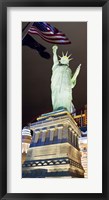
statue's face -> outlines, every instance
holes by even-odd
[[[66,65],[64,64],[69,65],[69,60],[67,56],[62,56],[64,57],[61,57],[60,63]]]

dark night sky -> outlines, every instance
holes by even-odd
[[[51,96],[51,91],[50,87],[51,81],[52,63],[53,65],[52,57],[52,48],[53,44],[49,43],[48,43],[40,38],[39,36],[35,35],[30,35],[34,38],[41,44],[46,47],[46,51],[50,54],[51,57],[48,59],[41,57],[37,51],[25,46],[22,47],[22,126],[24,126],[31,122],[34,118],[44,113],[52,111]],[[62,55],[62,51],[65,52],[68,50],[68,54],[72,54],[73,59],[70,63],[70,68],[72,69],[73,73],[77,67],[80,63],[82,64],[80,73],[77,79],[77,84],[73,90],[72,89],[73,100],[73,104],[74,104],[76,109],[79,110],[86,104],[87,104],[87,23],[85,22],[49,22],[64,33],[65,33],[71,42],[71,44],[65,45],[58,45],[58,55]],[[27,23],[23,23],[22,26],[24,27]]]

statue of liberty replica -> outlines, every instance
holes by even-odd
[[[80,64],[73,75],[69,66],[69,61],[71,60],[70,56],[64,55],[62,52],[62,56],[58,61],[57,51],[58,47],[55,45],[53,48],[53,62],[51,82],[51,92],[52,98],[53,112],[45,113],[38,117],[36,122],[29,124],[29,129],[33,131],[33,134],[29,149],[28,149],[25,162],[23,163],[22,170],[22,178],[48,178],[52,177],[57,178],[61,177],[80,178],[84,178],[84,170],[81,164],[81,153],[80,153],[78,140],[81,135],[81,131],[75,122],[73,116],[69,113],[72,113],[74,108],[72,101],[72,89],[75,87],[78,74],[80,73]],[[29,131],[26,129],[28,133]]]
[[[71,113],[74,111],[74,106],[72,102],[72,89],[75,87],[76,83],[77,77],[80,71],[81,64],[78,66],[74,74],[72,74],[72,72],[70,68],[69,67],[69,61],[73,59],[69,57],[72,55],[67,56],[68,52],[64,55],[63,51],[62,54],[62,58],[60,55],[60,60],[58,60],[57,52],[58,46],[55,45],[52,47],[53,51],[53,64],[52,71],[51,84],[52,102],[53,110],[65,109]]]

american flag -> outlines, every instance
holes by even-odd
[[[68,38],[67,38],[65,34],[64,34],[56,28],[50,24],[49,24],[45,22],[34,22],[33,24],[28,31],[28,33],[35,34],[39,35],[41,38],[47,42],[57,44],[69,44],[71,43]]]

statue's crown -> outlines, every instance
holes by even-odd
[[[74,58],[70,58],[72,54],[71,53],[68,57],[67,54],[68,56],[68,50],[64,56],[64,53],[62,51],[62,56],[59,56],[61,63],[63,60],[67,60],[65,61],[68,62],[72,60]]]

